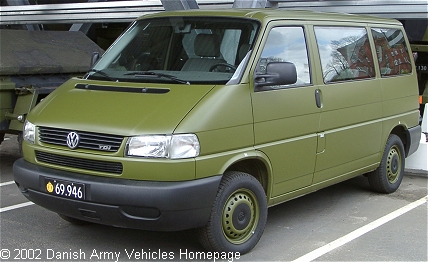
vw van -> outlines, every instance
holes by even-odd
[[[247,253],[258,243],[266,226],[267,208],[365,173],[373,190],[382,193],[391,193],[397,190],[403,178],[405,159],[417,149],[420,139],[418,89],[415,66],[402,25],[395,20],[355,15],[261,9],[246,10],[199,10],[164,12],[144,16],[133,22],[84,77],[70,79],[41,102],[27,115],[23,133],[23,157],[14,163],[14,179],[21,192],[31,201],[58,214],[71,223],[91,222],[114,226],[148,230],[172,231],[196,228],[199,241],[208,251]]]

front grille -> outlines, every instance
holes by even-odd
[[[54,144],[56,145],[67,146],[67,135],[72,131],[76,132],[79,136],[80,140],[78,146],[78,148],[88,149],[100,151],[117,152],[123,140],[122,136],[113,135],[71,130],[62,129],[47,127],[39,127],[39,140],[44,143]]]
[[[97,160],[92,160],[80,158],[70,157],[53,154],[44,152],[36,151],[36,157],[37,161],[60,166],[75,168],[86,170],[101,172],[117,174],[121,174],[123,170],[122,163],[114,162],[101,161]]]

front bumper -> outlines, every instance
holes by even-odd
[[[171,231],[181,230],[204,226],[208,221],[221,179],[221,175],[196,180],[177,182],[160,182],[129,180],[77,174],[39,166],[28,162],[21,158],[15,162],[13,167],[14,179],[21,191],[30,201],[59,214],[86,221],[113,226],[148,230]],[[44,182],[45,177],[61,180],[72,181],[85,184],[86,197],[84,201],[60,197],[47,193]]]

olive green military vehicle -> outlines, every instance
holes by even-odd
[[[404,174],[405,158],[417,150],[421,135],[419,120],[418,87],[415,64],[402,24],[395,20],[362,16],[314,12],[260,9],[234,10],[199,10],[166,12],[144,16],[135,21],[84,77],[70,79],[35,107],[26,118],[23,134],[23,157],[14,163],[14,179],[20,190],[29,200],[58,214],[66,220],[76,224],[87,222],[139,229],[172,231],[196,228],[201,244],[212,252],[248,252],[257,244],[263,233],[267,219],[267,208],[365,173],[371,186],[376,192],[391,193],[398,189]]]
[[[38,103],[56,88],[72,77],[82,75],[90,68],[92,52],[104,52],[99,47],[81,32],[57,31],[33,31],[0,29],[0,144],[3,140],[5,133],[20,134],[28,112]]]

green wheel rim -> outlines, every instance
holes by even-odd
[[[388,181],[391,185],[398,181],[402,168],[402,157],[399,150],[396,146],[392,146],[388,154],[387,159],[386,172]]]
[[[253,192],[247,189],[239,189],[230,195],[224,206],[222,216],[222,226],[223,234],[230,243],[235,244],[241,244],[247,241],[254,233],[259,221],[259,207],[257,199]]]

